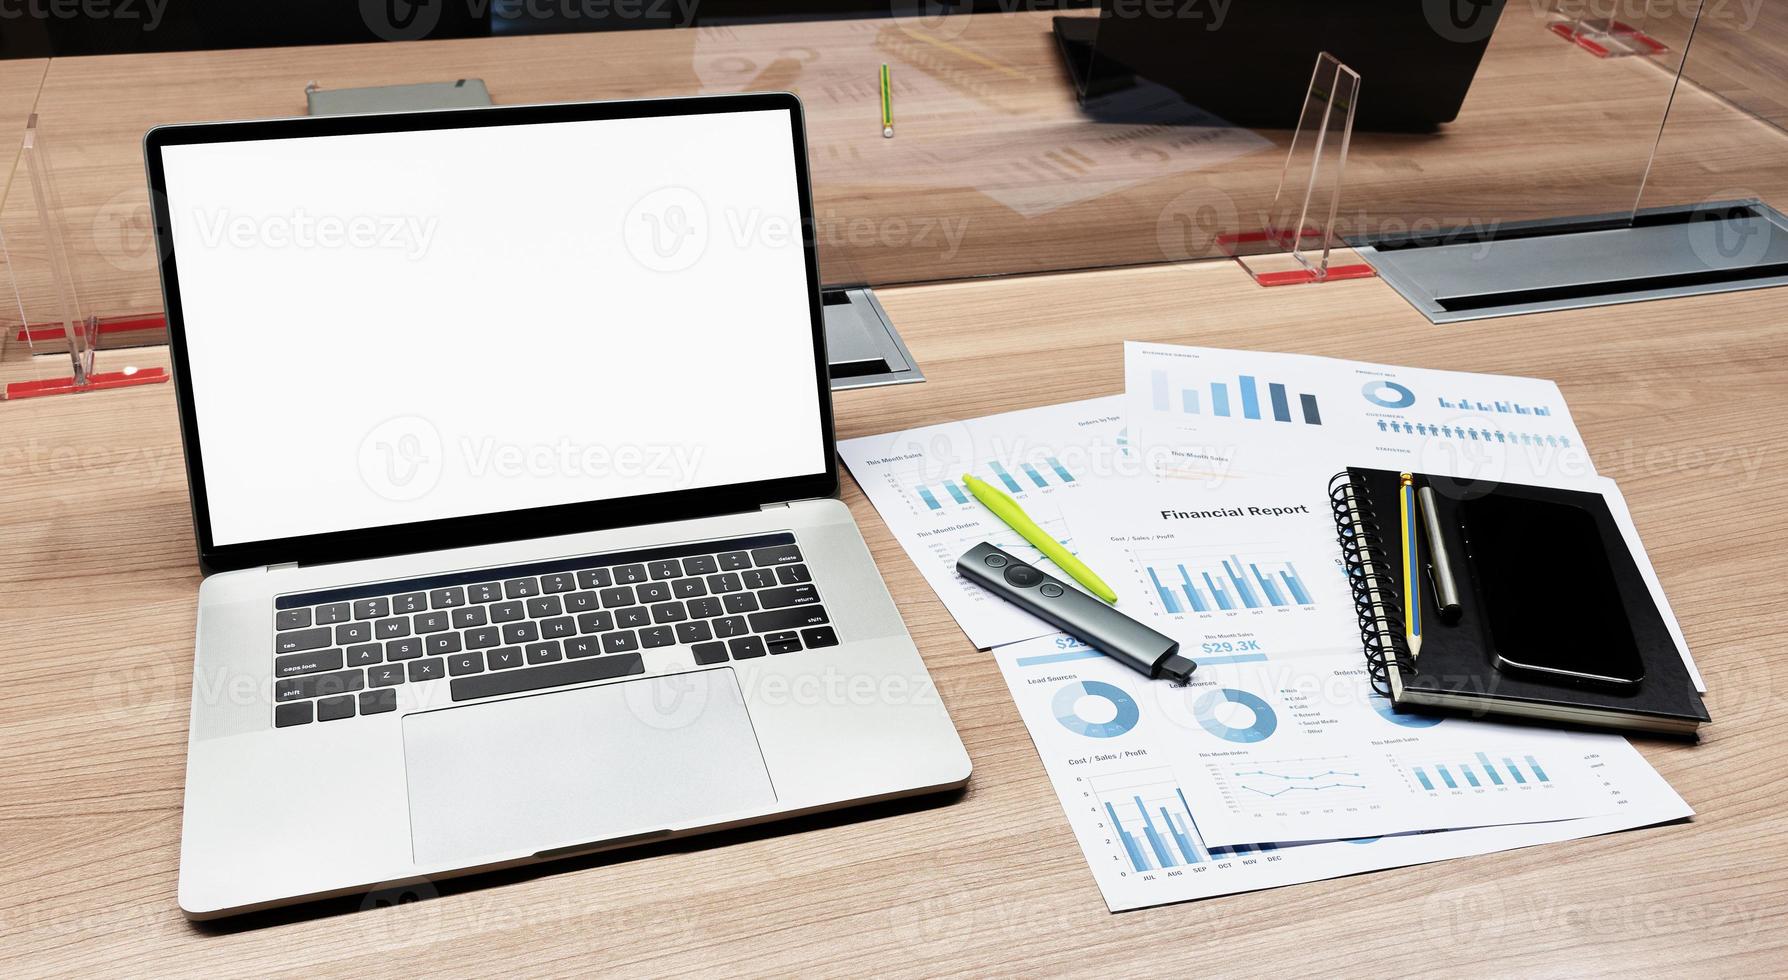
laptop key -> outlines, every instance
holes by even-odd
[[[746,587],[754,590],[767,588],[777,584],[773,569],[749,569],[740,574]]]
[[[528,664],[532,665],[561,660],[562,656],[560,645],[556,640],[529,644],[525,649]]]
[[[322,671],[337,670],[341,669],[343,664],[343,652],[339,647],[325,650],[300,653],[277,657],[275,661],[274,676],[279,677],[286,677]]]
[[[615,618],[618,626],[624,628],[635,628],[650,625],[651,621],[649,610],[641,605],[615,611]]]
[[[405,683],[405,670],[403,666],[398,664],[386,664],[373,667],[368,670],[368,682],[371,687],[376,688],[388,687]]]
[[[302,702],[277,705],[275,709],[275,725],[280,728],[311,723],[313,719],[312,714],[312,702]]]
[[[464,631],[462,638],[464,648],[468,650],[477,650],[495,646],[501,644],[500,628],[495,626],[483,626]]]
[[[364,685],[364,671],[356,669],[306,675],[275,681],[275,702],[285,702],[359,691]]]
[[[719,642],[709,642],[697,644],[691,648],[696,664],[701,665],[709,665],[727,662],[728,656],[725,643]]]
[[[451,697],[456,702],[620,677],[644,672],[643,659],[637,654],[619,657],[603,657],[561,662],[512,672],[478,675],[452,680]]]
[[[787,564],[800,562],[802,557],[797,546],[790,544],[756,549],[751,552],[751,556],[755,565],[763,566]]]
[[[430,605],[432,609],[450,609],[464,606],[467,600],[465,590],[457,586],[433,590],[429,594]]]
[[[635,589],[638,602],[644,604],[663,602],[671,598],[671,585],[667,582],[648,582],[640,585]]]
[[[635,604],[634,603],[633,591],[630,587],[622,586],[602,589],[600,595],[603,607],[611,609]]]
[[[394,711],[396,707],[396,691],[388,689],[362,691],[358,696],[360,714],[363,716]]]
[[[725,610],[730,614],[737,614],[755,611],[759,608],[758,602],[753,593],[745,592],[739,592],[725,596],[723,602]]]
[[[281,654],[300,652],[330,646],[333,641],[333,630],[326,626],[275,634],[275,652]]]
[[[539,634],[537,624],[525,621],[503,625],[503,639],[506,644],[523,644],[539,640]]]
[[[567,592],[577,588],[576,578],[570,573],[557,573],[540,576],[542,593],[553,594]]]
[[[281,631],[302,628],[310,626],[312,613],[309,608],[299,608],[297,609],[283,610],[276,612],[276,629]]]
[[[712,639],[713,635],[709,624],[702,622],[683,622],[675,625],[678,642],[685,644],[693,644]]]
[[[568,615],[540,621],[539,625],[540,633],[543,639],[554,639],[576,635],[578,631],[575,620]]]
[[[602,651],[600,647],[600,642],[597,637],[574,637],[563,641],[563,649],[567,658],[581,658],[599,655]]]
[[[797,634],[793,632],[781,632],[767,635],[763,637],[764,643],[771,654],[783,654],[800,651],[803,647]]]
[[[587,590],[592,590],[612,585],[612,576],[607,568],[580,570],[577,574],[578,587]]]
[[[416,682],[439,679],[445,675],[443,658],[431,658],[412,661],[408,664],[408,677],[411,682]]]
[[[491,670],[502,670],[522,666],[524,662],[524,655],[521,647],[505,647],[489,651],[486,656],[488,665]]]
[[[717,572],[719,567],[715,558],[711,556],[696,556],[683,559],[684,573],[691,576],[701,576]]]
[[[741,551],[735,552],[723,553],[717,556],[717,561],[720,568],[726,571],[736,571],[752,567],[751,555],[747,552]]]
[[[516,601],[508,601],[492,604],[489,608],[489,618],[491,623],[499,624],[518,621],[526,618],[526,611],[522,602]]]
[[[580,614],[575,618],[580,632],[586,634],[606,631],[614,628],[614,622],[613,613],[606,611],[599,611]]]
[[[383,645],[379,643],[369,643],[346,647],[346,656],[347,666],[353,667],[374,665],[383,661]]]
[[[594,591],[581,591],[565,595],[563,599],[564,610],[568,613],[577,613],[600,608],[600,598],[598,593]]]
[[[639,630],[640,645],[644,648],[654,648],[672,645],[676,642],[674,630],[672,626],[654,626]]]
[[[527,598],[539,595],[539,584],[535,578],[530,577],[504,581],[505,597],[509,599]]]
[[[729,649],[734,659],[742,660],[766,656],[766,650],[762,639],[756,636],[745,636],[727,640]]]
[[[722,615],[724,611],[721,599],[713,596],[707,596],[687,601],[686,607],[691,619],[709,619]]]
[[[482,606],[473,606],[453,610],[450,617],[452,626],[458,629],[482,626],[487,624],[487,612]]]
[[[319,625],[330,625],[348,621],[351,617],[351,608],[349,602],[338,602],[318,606],[315,610],[315,622]]]
[[[474,652],[455,655],[448,660],[448,668],[450,676],[462,676],[468,674],[484,672],[484,659],[481,653]]]
[[[737,572],[728,572],[720,574],[707,576],[706,582],[709,592],[720,594],[739,591],[743,588],[742,580]]]
[[[771,609],[815,603],[820,601],[816,590],[811,583],[763,590],[756,594],[764,609]]]
[[[686,599],[699,597],[707,595],[707,589],[702,578],[687,578],[672,582],[672,593],[675,598]]]
[[[612,571],[615,583],[625,585],[631,585],[646,581],[649,577],[644,564],[632,564],[614,567]]]
[[[444,611],[418,614],[412,617],[413,629],[419,634],[438,632],[448,629],[450,625],[449,613]]]
[[[682,603],[672,601],[651,606],[652,619],[654,624],[662,624],[682,622],[689,619]]]
[[[830,619],[823,606],[801,606],[754,613],[749,616],[750,627],[753,632],[764,633],[794,629],[828,623]]]
[[[393,662],[417,658],[421,656],[423,651],[422,639],[417,637],[411,637],[403,639],[391,641],[385,644],[385,660]]]
[[[381,640],[398,638],[410,635],[410,622],[408,617],[402,616],[377,620],[374,624],[374,637]]]
[[[425,641],[425,651],[430,655],[443,655],[460,652],[462,648],[460,634],[449,632],[430,636]]]
[[[354,618],[358,620],[376,619],[390,615],[390,604],[389,599],[382,597],[357,600],[353,603]]]
[[[618,653],[632,651],[638,649],[638,643],[636,635],[630,629],[602,634],[600,638],[605,653]]]
[[[353,717],[355,713],[355,698],[349,694],[335,697],[323,698],[317,702],[316,711],[316,717],[319,722],[343,719]]]
[[[808,649],[814,649],[839,645],[839,640],[832,626],[821,626],[801,630],[800,634]]]
[[[648,568],[651,579],[658,580],[673,579],[683,575],[682,563],[675,559],[668,559],[650,562]]]
[[[427,594],[423,592],[412,592],[403,594],[393,597],[391,601],[393,611],[402,614],[409,614],[425,612],[428,608]]]
[[[711,625],[717,637],[728,638],[743,635],[749,631],[746,620],[744,616],[731,616],[713,620]]]
[[[335,642],[339,645],[343,645],[366,642],[372,639],[372,624],[368,622],[341,623],[335,627]]]
[[[480,604],[495,602],[503,599],[501,583],[491,582],[470,586],[468,590],[468,597],[470,602]]]
[[[547,617],[560,615],[563,611],[560,598],[556,595],[547,595],[529,599],[525,604],[529,618],[539,619]]]
[[[804,564],[778,566],[775,570],[778,581],[782,584],[787,585],[806,583],[812,580],[811,573]]]

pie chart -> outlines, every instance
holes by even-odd
[[[1262,741],[1271,736],[1277,727],[1276,714],[1265,700],[1250,692],[1226,688],[1214,688],[1201,696],[1194,705],[1193,711],[1196,719],[1208,732],[1230,742],[1251,743]]]
[[[1366,383],[1362,389],[1363,396],[1369,401],[1384,408],[1397,409],[1407,408],[1413,405],[1416,399],[1414,393],[1408,388],[1395,382],[1386,380],[1374,380]]]
[[[1092,738],[1113,738],[1131,731],[1140,719],[1140,709],[1129,693],[1113,685],[1100,681],[1082,681],[1066,685],[1058,690],[1052,701],[1052,712],[1062,725],[1075,733]]]

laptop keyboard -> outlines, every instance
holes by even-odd
[[[394,711],[399,685],[447,683],[451,701],[460,702],[644,673],[642,650],[685,645],[699,666],[835,646],[839,642],[792,534],[784,533],[474,571],[280,597],[275,600],[274,698],[276,728]]]

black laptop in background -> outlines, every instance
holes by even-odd
[[[1139,101],[1120,97],[1126,90],[1141,87],[1170,89],[1188,103],[1238,126],[1285,129],[1296,127],[1317,55],[1327,50],[1361,75],[1361,93],[1355,120],[1357,130],[1429,131],[1457,117],[1506,0],[1175,0],[1171,4],[1146,0],[1102,0],[1099,17],[1055,17],[1055,31],[1085,112],[1103,121],[1152,121],[1132,118]]]

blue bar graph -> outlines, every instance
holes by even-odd
[[[1462,773],[1471,787],[1480,787],[1481,784],[1474,771],[1470,765],[1467,763],[1460,766]]]
[[[1182,391],[1182,410],[1187,414],[1200,414],[1199,393],[1196,389],[1187,388]]]
[[[1224,558],[1215,556],[1178,562],[1167,561],[1147,566],[1149,580],[1166,611],[1176,614],[1186,612],[1204,613],[1242,609],[1284,608],[1314,605],[1316,600],[1291,562],[1260,558],[1245,559],[1236,553]]]
[[[1202,863],[1234,849],[1205,849],[1197,834],[1195,821],[1184,793],[1172,779],[1171,770],[1156,770],[1166,777],[1143,786],[1130,781],[1128,788],[1116,791],[1110,799],[1102,791],[1099,796],[1113,832],[1132,868],[1138,873]],[[1272,844],[1261,844],[1262,852],[1273,849]]]
[[[1168,392],[1168,379],[1166,371],[1152,371],[1151,377],[1152,397],[1154,411],[1163,412],[1169,411]]]
[[[1209,612],[1210,608],[1198,591],[1184,565],[1176,566],[1182,577],[1182,588],[1195,612]]]
[[[1239,378],[1244,418],[1258,421],[1261,417],[1258,395],[1256,388],[1256,378],[1244,375]]]
[[[1254,595],[1254,591],[1249,584],[1241,575],[1241,563],[1239,558],[1235,558],[1233,567],[1227,559],[1222,563],[1231,583],[1235,586],[1237,593],[1248,608],[1260,608],[1260,600]]]
[[[1504,785],[1502,778],[1498,774],[1494,766],[1486,753],[1478,752],[1476,755],[1479,762],[1494,785],[1499,786]]]
[[[962,504],[968,503],[968,497],[966,493],[954,480],[944,482],[945,486],[951,496],[957,503]]]
[[[1220,610],[1231,610],[1235,608],[1233,602],[1220,586],[1212,580],[1209,572],[1203,572],[1202,575],[1207,587],[1215,598]]]
[[[1512,759],[1504,756],[1503,761],[1509,773],[1518,785],[1523,785],[1527,782],[1515,765]]]
[[[1317,400],[1313,394],[1300,394],[1300,400],[1306,424],[1315,425],[1322,424]]]
[[[1262,589],[1270,603],[1275,606],[1281,606],[1286,605],[1272,580],[1261,573],[1258,565],[1250,564],[1249,567],[1254,577]]]
[[[1222,417],[1230,417],[1230,408],[1228,388],[1226,384],[1214,381],[1211,385],[1211,401],[1213,414]]]
[[[1177,614],[1183,611],[1179,602],[1175,595],[1162,584],[1154,568],[1150,567],[1146,571],[1166,611],[1171,614]]]
[[[1435,787],[1424,770],[1420,767],[1414,767],[1413,770],[1418,780],[1424,789],[1432,791]]]
[[[1549,782],[1547,775],[1533,755],[1526,755],[1525,759],[1536,778],[1542,783]]]
[[[1046,460],[1050,466],[1063,483],[1068,483],[1075,482],[1073,475],[1060,463],[1056,457],[1050,456]]]
[[[941,505],[928,487],[920,486],[918,489],[918,493],[928,508],[934,510],[941,509]]]
[[[1037,470],[1029,463],[1021,463],[1021,468],[1028,477],[1032,480],[1036,487],[1041,488],[1046,488],[1048,484]]]
[[[1282,422],[1292,422],[1285,385],[1278,383],[1269,383],[1269,392],[1274,420]]]
[[[991,461],[990,467],[1003,483],[1008,490],[1014,493],[1021,492],[1021,487],[1003,465],[996,461]]]
[[[1301,578],[1297,574],[1293,564],[1286,562],[1286,571],[1279,573],[1297,604],[1304,605],[1314,604],[1308,592],[1304,589]]]

